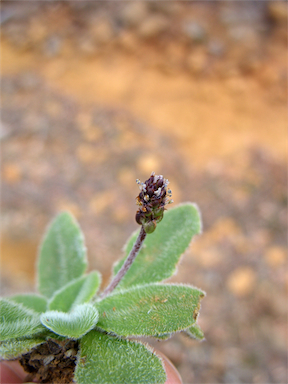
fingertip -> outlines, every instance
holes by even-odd
[[[0,383],[3,384],[22,384],[25,376],[25,373],[22,368],[21,368],[17,362],[2,362],[0,365]]]
[[[158,354],[161,358],[164,364],[164,368],[166,372],[167,378],[165,384],[183,384],[182,379],[178,371],[174,365],[172,363],[165,355],[158,351],[157,352],[157,356]]]

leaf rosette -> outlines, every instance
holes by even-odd
[[[165,207],[170,200],[171,192],[167,187],[168,181],[161,176],[153,175],[144,183],[138,182],[141,190],[137,199],[139,207],[135,220],[145,229],[144,246],[137,249],[137,256],[119,282],[108,295],[99,294],[101,275],[96,271],[85,274],[87,263],[86,249],[83,235],[75,219],[67,212],[60,213],[49,225],[40,248],[38,263],[38,285],[40,294],[20,294],[0,301],[1,316],[0,321],[0,355],[4,360],[18,359],[26,370],[35,358],[40,368],[36,372],[34,368],[34,379],[40,382],[56,382],[59,378],[59,369],[56,373],[55,366],[63,365],[63,382],[75,381],[79,384],[104,383],[108,384],[121,383],[165,383],[166,375],[162,360],[151,348],[142,342],[130,340],[134,337],[153,337],[160,340],[168,338],[176,332],[185,332],[188,336],[200,340],[205,338],[197,322],[201,300],[205,294],[201,289],[182,284],[170,284],[162,282],[176,273],[178,263],[182,255],[188,247],[193,237],[201,232],[201,221],[199,212],[195,204],[187,203],[168,210],[163,217]],[[132,251],[139,233],[135,232],[129,239],[125,248],[125,255],[113,268],[112,281],[122,268]]]

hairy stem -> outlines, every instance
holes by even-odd
[[[143,227],[141,225],[141,229],[137,239],[133,247],[123,265],[121,268],[112,280],[108,286],[102,293],[100,296],[101,298],[102,299],[108,295],[114,290],[121,280],[125,275],[131,266],[136,257],[140,250],[146,237],[146,233]]]

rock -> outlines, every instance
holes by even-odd
[[[0,15],[0,25],[2,26],[8,21],[14,18],[15,18],[15,11],[12,9],[2,9]]]
[[[268,14],[272,21],[273,20],[275,23],[280,24],[286,24],[287,22],[288,13],[287,2],[285,1],[270,1],[268,4]]]
[[[169,16],[174,16],[178,14],[183,10],[183,6],[181,2],[169,1],[150,1],[148,2],[149,8],[153,11],[160,12]]]
[[[77,12],[77,11],[81,11],[86,9],[90,7],[91,5],[91,1],[79,0],[81,1],[69,1],[69,7],[70,7]]]
[[[161,169],[160,159],[157,157],[153,155],[148,155],[148,154],[139,158],[139,159],[137,162],[137,169],[141,172],[148,177],[152,171],[153,171],[157,174]]]
[[[254,55],[249,55],[249,56],[240,61],[239,66],[241,71],[245,74],[254,74],[259,70],[261,66],[261,62],[259,58]]]
[[[109,43],[109,41],[111,41],[114,36],[114,32],[110,22],[109,21],[104,19],[105,20],[98,21],[96,20],[90,28],[90,32],[96,43],[103,44]]]
[[[250,294],[254,288],[256,280],[256,275],[254,271],[251,267],[247,267],[243,266],[245,267],[240,267],[233,271],[229,276],[227,282],[227,286],[231,293],[233,293],[235,296],[242,297],[246,296]]]
[[[93,146],[91,145],[84,144],[80,144],[77,148],[76,153],[77,157],[81,162],[86,164],[93,163],[97,155],[95,150]]]
[[[32,41],[34,46],[42,46],[46,39],[48,39],[49,35],[51,35],[51,29],[49,29],[49,22],[43,22],[43,18],[32,17],[27,27],[27,35],[31,41]]]
[[[107,160],[107,158],[108,154],[106,149],[104,148],[100,148],[102,149],[95,150],[95,147],[91,144],[81,144],[77,147],[76,152],[77,157],[82,163],[87,164],[100,164]]]
[[[10,184],[13,184],[19,182],[21,178],[21,170],[17,164],[13,163],[8,163],[3,166],[3,180]]]
[[[200,255],[199,256],[198,260],[202,267],[208,269],[212,268],[222,263],[223,261],[223,256],[219,250],[218,251],[216,247],[211,247],[207,249],[204,249]]]
[[[16,92],[18,92],[18,84],[9,77],[4,76],[4,73],[2,76],[1,83],[1,87],[2,95],[12,95]]]
[[[27,34],[27,27],[24,23],[20,23],[20,21],[17,25],[14,21],[13,23],[9,22],[3,29],[3,36],[4,36],[8,39],[10,43],[16,47],[18,49],[25,50],[31,47],[31,42]]]
[[[59,55],[60,52],[63,44],[62,45],[62,40],[59,36],[55,35],[53,36],[48,37],[44,43],[44,54],[48,57],[54,57],[58,55]]]
[[[19,87],[24,90],[36,90],[40,85],[40,78],[33,72],[28,71],[23,73],[19,76]]]
[[[83,130],[89,129],[92,124],[92,117],[90,113],[81,111],[77,116],[77,125],[78,129],[82,131]]]
[[[78,220],[82,214],[81,209],[75,202],[68,200],[63,200],[57,203],[57,210],[60,211],[68,211],[72,213]]]
[[[143,21],[140,25],[138,31],[139,36],[143,38],[152,38],[156,37],[160,34],[167,30],[169,26],[169,23],[166,17],[159,15],[152,15]]]
[[[128,27],[134,27],[138,25],[147,15],[148,14],[148,10],[146,2],[134,1],[136,2],[128,2],[125,6],[120,13],[119,17],[118,17],[120,22],[125,26]]]
[[[43,133],[44,135],[48,132],[50,125],[49,119],[47,115],[43,113],[42,115],[32,111],[30,112],[27,111],[26,115],[24,116],[22,121],[23,127],[25,131],[31,133],[29,134],[38,133]]]
[[[99,142],[99,140],[103,137],[102,132],[100,128],[95,126],[92,126],[87,129],[83,130],[83,135],[84,139],[85,139],[90,142]]]
[[[207,58],[205,53],[203,52],[194,52],[190,54],[187,59],[187,66],[188,68],[192,73],[197,75],[198,74],[203,73],[207,65]]]
[[[89,202],[89,209],[94,213],[99,215],[105,211],[109,209],[112,210],[112,208],[117,200],[114,192],[110,190],[105,190],[105,191],[94,194]]]
[[[240,44],[244,46],[251,49],[255,49],[258,47],[259,43],[259,35],[256,31],[254,27],[251,27],[243,25],[236,25],[229,28],[228,29],[228,35],[234,43],[237,42],[242,43]]]
[[[48,99],[45,104],[45,109],[50,119],[51,118],[56,118],[60,119],[64,112],[62,104],[56,101],[56,99]]]
[[[219,4],[219,18],[222,23],[226,25],[239,25],[254,26],[261,24],[265,20],[266,14],[266,9],[265,2],[257,1],[248,1],[244,4],[240,1],[224,1]]]
[[[213,40],[209,42],[207,47],[208,51],[208,53],[212,55],[217,57],[221,57],[224,55],[225,51],[225,47],[223,42],[219,40]]]
[[[183,71],[183,61],[185,60],[186,56],[186,51],[182,45],[175,43],[174,43],[167,46],[166,51],[166,55],[163,55],[161,63],[159,63],[159,69],[164,73],[168,75],[174,75],[180,71]]]
[[[262,70],[259,76],[261,83],[265,86],[270,86],[275,85],[280,82],[279,81],[280,79],[279,72],[275,70],[275,68],[270,65],[266,65]]]
[[[202,25],[197,22],[193,21],[187,21],[183,26],[183,32],[186,37],[191,41],[197,43],[201,43],[205,41],[206,37],[207,34],[205,29]]]
[[[122,205],[118,204],[116,210],[113,210],[113,217],[117,223],[123,224],[129,222],[131,219],[131,212],[123,203]]]
[[[82,36],[77,40],[77,44],[80,51],[85,55],[89,57],[89,56],[93,56],[98,54],[100,51],[99,47],[91,36],[91,35]]]
[[[174,364],[178,365],[182,363],[182,362],[185,357],[185,352],[183,349],[183,345],[177,340],[172,339],[167,342],[162,344],[161,347],[161,352],[165,354],[173,363]]]
[[[184,47],[177,42],[170,43],[172,44],[167,45],[167,58],[170,60],[177,61],[179,64],[180,62],[182,63],[187,54],[185,47]]]
[[[247,82],[243,76],[240,76],[239,73],[236,72],[236,68],[235,71],[235,75],[232,74],[232,72],[230,77],[227,77],[227,79],[225,82],[227,88],[231,94],[236,95],[242,94],[246,92],[247,92]]]
[[[0,140],[2,140],[8,138],[11,134],[11,129],[8,128],[10,127],[2,123],[1,121],[0,126]]]
[[[265,253],[265,260],[268,265],[272,267],[277,267],[283,265],[284,265],[287,260],[287,255],[286,251],[283,247],[275,246],[271,246],[273,247],[269,247]]]
[[[134,52],[136,51],[138,47],[138,43],[135,33],[131,33],[130,31],[123,31],[119,37],[119,43],[122,48],[128,52]]]
[[[122,186],[127,188],[127,186],[130,186],[131,182],[135,180],[136,178],[135,172],[131,169],[128,167],[123,167],[118,171],[117,178],[117,179]]]

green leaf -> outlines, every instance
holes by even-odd
[[[69,283],[61,289],[55,292],[51,299],[49,303],[49,310],[57,310],[67,312],[77,305],[86,303],[90,301],[96,293],[100,285],[101,279],[100,275],[96,270],[86,276],[76,279]]]
[[[1,299],[0,304],[0,341],[8,340],[14,338],[26,337],[34,335],[42,331],[43,327],[40,322],[39,315],[35,312],[25,307],[21,304],[16,303],[8,300]]]
[[[39,338],[40,337],[46,340],[50,339],[54,339],[63,341],[67,339],[65,336],[61,336],[51,331],[45,327],[42,327],[46,330],[39,334]]]
[[[203,331],[201,329],[198,324],[195,323],[195,324],[190,327],[183,332],[191,338],[199,340],[203,340],[205,339]]]
[[[40,313],[45,312],[47,308],[47,301],[45,297],[35,294],[19,294],[8,298],[11,300],[17,303],[23,304],[26,307]]]
[[[200,299],[205,296],[203,292],[193,287],[182,285],[154,284],[148,284],[146,285],[133,287],[127,290],[117,291],[99,302],[95,303],[100,315],[97,326],[108,332],[112,332],[121,336],[154,336],[177,332],[186,329],[195,323],[200,307]]]
[[[39,285],[39,291],[45,296],[49,298],[58,290],[74,279],[82,276],[87,266],[86,253],[86,249],[83,235],[75,219],[68,212],[63,212],[56,217],[49,226],[43,241],[40,251],[38,267]]]
[[[201,232],[201,221],[198,209],[194,204],[186,203],[165,212],[163,219],[152,234],[147,235],[143,246],[129,270],[121,281],[116,289],[129,287],[135,285],[161,281],[170,277],[175,273],[177,264],[181,256],[185,251],[189,245],[194,235]],[[134,244],[139,232],[138,230],[128,241],[126,248],[126,256],[114,266],[114,276],[123,264]]]
[[[75,381],[79,384],[89,384],[93,383],[104,384],[142,384],[140,383],[158,384],[165,383],[166,379],[166,375],[161,360],[150,350],[146,348],[143,344],[121,339],[93,330],[84,336],[80,341],[80,348],[81,354],[75,372]]]
[[[76,339],[82,336],[92,329],[97,324],[98,316],[99,318],[98,312],[93,305],[89,304],[82,304],[77,306],[69,313],[62,312],[58,311],[48,311],[42,314],[40,318],[43,325],[55,333],[59,335],[67,337]]]
[[[7,341],[1,342],[0,347],[0,354],[1,358],[8,360],[16,359],[16,358],[29,351],[36,346],[45,342],[45,339],[39,338],[32,338],[30,339],[9,340]]]

